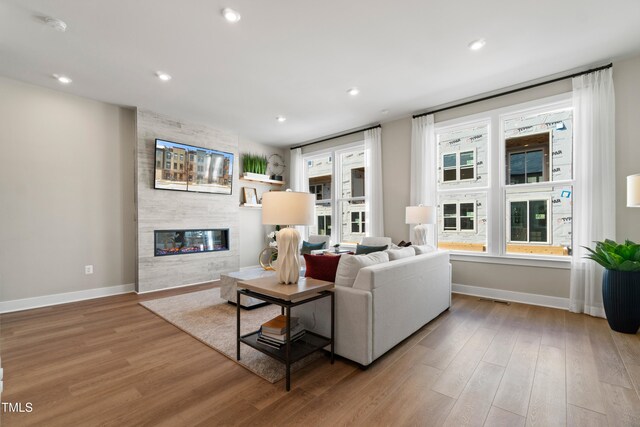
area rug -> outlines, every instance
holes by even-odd
[[[236,361],[236,307],[220,297],[219,288],[212,289],[141,302],[139,304],[185,332],[268,381],[274,383],[285,377],[285,365],[262,353],[244,344],[241,344],[241,361]],[[259,325],[280,314],[280,306],[269,305],[252,310],[241,310],[241,333],[246,334],[258,329]],[[316,352],[293,364],[291,370],[294,372],[322,356],[321,352]]]

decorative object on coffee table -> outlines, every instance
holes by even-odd
[[[603,242],[596,242],[595,250],[585,247],[590,253],[587,257],[593,260],[605,268],[602,287],[604,308],[608,323],[613,330],[621,333],[636,334],[640,326],[640,245],[628,240],[623,244],[618,244],[610,239]]]
[[[315,201],[315,196],[309,193],[288,191],[272,191],[263,194],[262,224],[267,225],[275,225],[288,226],[278,231],[278,264],[276,270],[278,283],[293,284],[298,282],[300,271],[299,251],[300,233],[292,226],[299,225],[310,225],[314,223]]]
[[[427,245],[427,224],[435,224],[436,222],[435,208],[431,206],[426,206],[420,205],[418,206],[410,206],[406,207],[405,224],[417,224],[414,228],[414,240],[416,245]]]

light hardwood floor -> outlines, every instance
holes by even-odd
[[[209,288],[204,286],[140,296],[131,294],[0,316],[1,328],[1,353],[5,382],[4,402],[32,402],[33,413],[2,413],[2,426],[160,425],[165,426],[220,425],[334,425],[557,426],[640,426],[640,336],[612,333],[604,320],[552,309],[518,304],[505,305],[454,294],[452,309],[431,322],[365,370],[340,358],[332,367],[324,357],[293,375],[291,392],[285,393],[282,382],[271,385],[138,305],[138,301]]]

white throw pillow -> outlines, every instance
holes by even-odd
[[[419,245],[421,246],[415,245],[417,246],[412,246],[415,250],[416,255],[419,255],[428,253],[432,252],[436,250],[433,246],[429,245]]]
[[[338,286],[352,287],[358,273],[361,268],[390,261],[389,260],[389,256],[384,250],[363,255],[355,255],[343,254],[340,259],[336,273],[335,285]]]
[[[411,257],[416,255],[416,250],[411,246],[398,249],[391,249],[384,251],[388,253],[390,261]]]

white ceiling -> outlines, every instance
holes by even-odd
[[[482,1],[422,0],[270,0],[0,0],[0,75],[115,104],[140,107],[229,130],[257,142],[285,146],[409,114],[433,106],[568,70],[640,53],[640,0],[486,0]],[[57,16],[69,25],[64,34],[42,24],[40,16]],[[242,16],[241,22],[231,25],[219,15],[223,7],[235,8]],[[466,44],[481,37],[488,41],[483,50],[471,52]],[[74,83],[64,87],[50,76],[54,73],[70,75]],[[153,74],[160,69],[174,76],[169,83],[160,82]],[[345,91],[352,86],[360,87],[361,94],[352,98]],[[275,121],[277,114],[287,116],[285,124]]]

